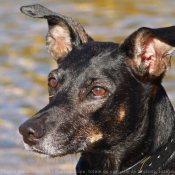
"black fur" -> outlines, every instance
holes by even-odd
[[[122,44],[118,44],[109,42],[95,42],[86,33],[80,24],[75,20],[55,13],[39,5],[22,7],[22,12],[32,17],[40,17],[48,19],[49,29],[49,36],[47,35],[48,50],[55,58],[59,64],[57,69],[53,70],[48,77],[50,103],[31,118],[21,125],[19,130],[23,137],[27,149],[41,154],[45,154],[51,157],[62,156],[69,154],[81,153],[84,159],[83,168],[90,172],[87,174],[105,174],[104,170],[110,173],[114,171],[119,172],[135,164],[148,154],[156,152],[161,147],[167,143],[174,127],[174,110],[161,83],[162,78],[169,66],[169,61],[175,45],[175,27],[157,29],[143,28],[139,29],[126,39]],[[175,151],[167,161],[158,170],[175,170]],[[106,92],[102,95],[98,96],[93,93],[93,90],[99,90],[99,88]],[[52,78],[56,83],[56,87],[52,86],[51,82]],[[61,39],[62,49],[59,45]],[[97,171],[102,173],[93,173]],[[57,37],[57,32],[60,32]],[[50,40],[50,35],[53,40]]]

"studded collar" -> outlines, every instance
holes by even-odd
[[[159,167],[160,169],[170,157],[175,150],[175,129],[172,134],[167,143],[156,151],[155,153],[148,155],[140,161],[138,162],[134,165],[125,170],[118,173],[116,172],[113,173],[113,175],[123,175],[136,174],[140,174],[149,175],[159,171]],[[88,173],[84,168],[86,169],[87,167],[83,157],[81,157],[76,167],[77,175],[88,175]]]
[[[156,152],[146,157],[134,165],[123,171],[119,173],[113,173],[113,175],[117,175],[119,174],[124,175],[133,174],[143,174],[148,175],[155,173],[157,170],[158,172],[160,167],[161,168],[170,157],[175,150],[175,131],[173,131],[173,132],[167,143],[156,151]]]

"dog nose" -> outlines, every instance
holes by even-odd
[[[19,128],[19,132],[23,137],[23,139],[25,143],[31,146],[37,144],[37,143],[39,140],[44,134],[44,129],[38,124],[32,121],[27,121],[23,123]]]

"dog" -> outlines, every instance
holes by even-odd
[[[69,154],[81,153],[76,169],[78,175],[83,174],[139,174],[175,174],[175,131],[174,127],[175,113],[172,105],[161,83],[165,73],[170,68],[170,61],[172,54],[175,49],[175,26],[154,29],[145,27],[140,28],[134,32],[120,44],[109,42],[98,42],[93,40],[86,32],[79,22],[72,18],[58,14],[38,4],[28,6],[22,6],[21,11],[30,17],[47,19],[49,28],[46,38],[47,49],[57,62],[58,68],[50,72],[48,76],[49,98],[49,104],[47,105],[19,127],[19,132],[23,137],[25,148],[30,151],[51,157],[62,156]]]

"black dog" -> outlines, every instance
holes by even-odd
[[[164,28],[154,29],[142,27],[129,36],[123,43],[119,44],[108,42],[96,42],[86,33],[81,25],[74,19],[57,14],[39,5],[21,7],[22,12],[32,17],[41,18],[47,18],[49,29],[46,39],[47,49],[59,64],[58,68],[52,71],[48,76],[48,80],[50,99],[50,103],[31,118],[21,125],[19,130],[23,137],[24,143],[26,148],[37,153],[47,155],[50,157],[63,156],[68,154],[81,153],[82,155],[77,166],[77,174],[114,174],[118,173],[129,174],[139,173],[150,174],[175,174],[175,152],[174,119],[175,113],[166,93],[161,84],[161,81],[166,71],[170,66],[170,59],[175,46],[175,26]]]

